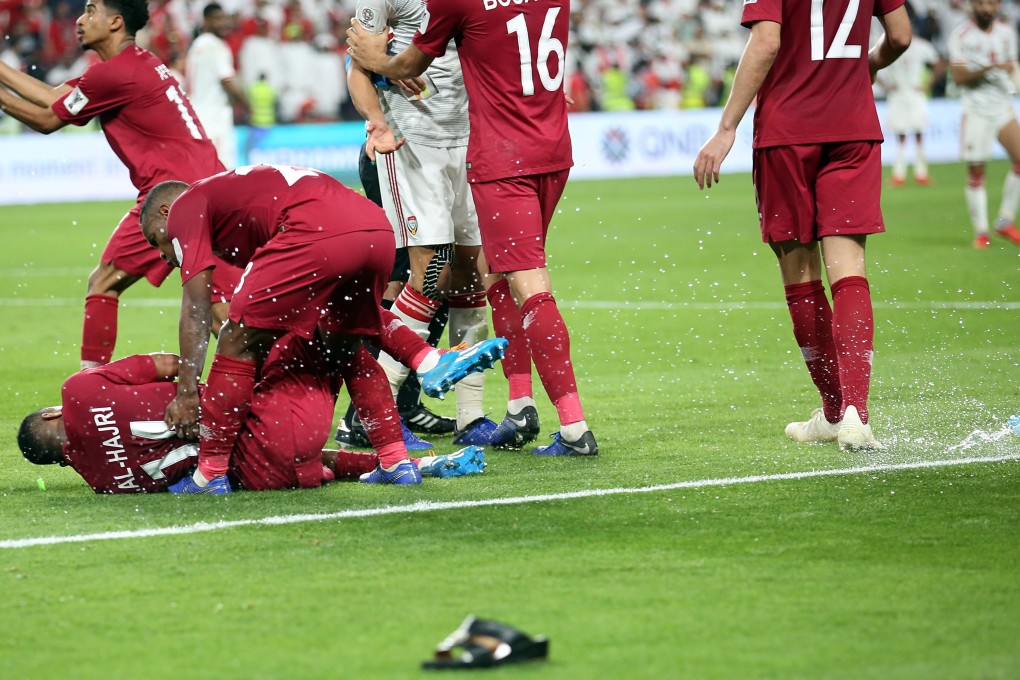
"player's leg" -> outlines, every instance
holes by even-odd
[[[198,468],[192,478],[185,478],[169,488],[173,493],[212,493],[230,491],[226,478],[231,454],[251,406],[258,363],[266,357],[273,344],[283,331],[256,328],[236,321],[228,320],[221,330],[206,386],[201,398]]]
[[[874,324],[872,302],[866,269],[865,246],[867,235],[885,231],[879,201],[881,189],[881,169],[880,148],[877,143],[847,143],[829,146],[827,158],[820,168],[816,180],[816,200],[822,255],[832,295],[832,334],[837,354],[842,405],[842,416],[838,438],[841,449],[879,449],[869,425],[868,400],[874,352]]]
[[[137,203],[121,220],[111,235],[100,258],[100,262],[88,279],[82,331],[81,368],[87,368],[108,363],[112,357],[117,335],[119,296],[139,279],[146,278],[153,286],[159,286],[172,271],[160,257],[159,252],[144,239],[138,220],[140,207]]]
[[[784,431],[792,440],[806,442],[833,441],[836,437],[841,414],[842,399],[836,351],[832,336],[832,311],[822,283],[822,269],[816,233],[815,197],[814,188],[822,151],[821,146],[779,147],[755,151],[753,173],[763,242],[769,243],[777,257],[794,334],[810,376],[821,397],[822,408],[816,409],[808,420],[789,423]]]
[[[505,180],[472,186],[482,232],[485,255],[490,271],[505,273],[511,295],[519,308],[523,326],[534,364],[547,394],[557,410],[561,427],[552,445],[535,448],[536,455],[597,455],[597,443],[587,424],[578,392],[570,350],[569,332],[551,291],[551,282],[545,264],[545,242],[548,228],[567,179],[567,171],[529,177]]]
[[[907,148],[907,135],[899,132],[896,136],[896,150],[891,179],[891,183],[893,187],[900,187],[905,185],[908,164],[906,146]]]
[[[914,137],[915,143],[914,179],[917,184],[923,186],[928,186],[930,181],[928,165],[924,143],[923,130],[915,133]]]
[[[1011,168],[1005,178],[1001,203],[995,223],[996,232],[1016,245],[1020,245],[1020,234],[1015,223],[1018,205],[1020,201],[1020,125],[1015,117],[999,130],[998,140],[1006,150],[1011,162]]]
[[[979,250],[990,247],[987,195],[985,184],[985,164],[990,155],[995,132],[990,122],[985,118],[966,112],[961,121],[961,159],[967,163],[967,180],[965,192],[966,203],[974,234],[973,246]]]

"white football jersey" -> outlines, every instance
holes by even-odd
[[[462,72],[455,44],[451,41],[444,56],[434,60],[425,73],[435,84],[437,92],[424,99],[410,100],[396,87],[381,88],[379,92],[387,122],[398,137],[402,136],[413,142],[434,147],[467,146],[469,132],[467,98]],[[366,29],[377,35],[389,27],[393,34],[388,48],[389,54],[397,54],[410,44],[420,25],[427,15],[425,0],[358,0],[355,16]]]
[[[996,20],[988,31],[983,31],[970,19],[956,28],[952,33],[948,42],[950,59],[953,64],[963,64],[973,70],[983,68],[995,63],[1017,62],[1017,31],[1004,22]],[[1010,103],[1015,90],[1009,74],[1000,69],[992,69],[985,77],[969,85],[959,86],[963,108],[972,111],[997,110]]]
[[[235,72],[232,53],[226,42],[209,32],[200,35],[194,40],[186,56],[186,90],[193,107],[204,125],[214,127],[233,124],[233,111],[227,94],[222,85],[223,80],[235,77]]]
[[[933,65],[940,60],[933,46],[927,41],[916,36],[912,40],[910,46],[898,59],[885,69],[880,72],[880,77],[883,83],[889,83],[889,96],[899,92],[916,91],[922,91],[925,85],[926,69],[929,65]]]

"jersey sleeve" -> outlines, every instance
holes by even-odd
[[[88,370],[95,371],[102,375],[111,383],[127,385],[140,385],[160,381],[156,368],[155,361],[151,355],[132,355],[102,366]]]
[[[460,9],[460,2],[450,1],[441,2],[430,0],[427,5],[421,25],[412,40],[413,44],[425,54],[435,58],[445,55],[448,43],[461,32],[464,20],[464,12]]]
[[[192,189],[184,192],[174,203],[168,216],[167,230],[180,266],[182,285],[202,271],[215,267],[219,262],[212,250],[209,202],[201,192]]]
[[[232,54],[229,48],[226,44],[221,44],[216,47],[214,55],[214,65],[217,77],[221,82],[228,79],[236,77],[236,71],[234,67]]]
[[[742,12],[741,21],[742,26],[749,28],[755,23],[762,21],[770,21],[782,24],[782,0],[745,0]]]
[[[377,35],[385,31],[387,27],[389,19],[385,0],[359,0],[356,5],[355,16],[364,28],[373,34]]]
[[[952,63],[965,64],[970,61],[970,55],[967,54],[963,39],[962,40],[963,32],[958,30],[952,33],[948,41],[948,45],[949,58]]]
[[[131,83],[125,81],[125,74],[113,64],[109,62],[100,62],[88,68],[84,74],[75,82],[73,89],[54,102],[51,107],[55,114],[64,122],[81,126],[86,124],[95,116],[107,111],[119,108],[131,100],[134,88]]]
[[[873,15],[876,17],[882,17],[892,12],[905,4],[905,0],[876,0],[873,11]]]

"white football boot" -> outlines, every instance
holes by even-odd
[[[830,423],[826,419],[822,408],[818,408],[813,411],[809,420],[800,422],[790,422],[785,429],[786,435],[791,439],[798,442],[815,443],[836,441],[841,423]]]
[[[874,438],[870,424],[863,423],[855,406],[848,406],[844,412],[844,416],[839,426],[837,437],[840,449],[844,451],[857,451],[880,450],[885,447]]]

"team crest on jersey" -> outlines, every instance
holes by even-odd
[[[64,102],[65,108],[73,115],[78,115],[83,108],[87,105],[89,101],[88,97],[84,95],[77,86],[65,99]]]
[[[413,235],[417,233],[418,226],[418,222],[415,216],[411,215],[406,219],[408,231]]]

